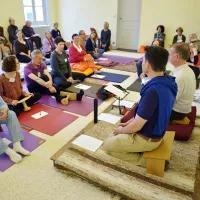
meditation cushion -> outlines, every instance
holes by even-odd
[[[145,47],[147,46],[141,45],[138,51],[138,53],[145,53]]]
[[[76,70],[72,70],[72,72],[76,72],[85,74],[85,76],[88,76],[94,73],[94,70],[92,68],[88,68],[83,72],[81,72]],[[98,70],[102,68],[101,66],[97,66],[97,68]]]
[[[171,123],[171,124],[176,125],[186,125],[190,124],[190,119],[189,121],[188,117],[183,118],[185,119],[179,120],[173,120]]]
[[[190,121],[191,122],[187,125],[176,125],[178,124],[173,125],[169,124],[166,129],[166,131],[175,131],[175,139],[178,140],[187,141],[190,137],[194,128],[195,124],[196,114],[196,107],[194,106],[192,106],[192,110],[187,116],[187,117]],[[127,114],[121,119],[121,123],[125,123],[130,120],[130,119],[134,117],[135,107],[133,107],[128,114]]]
[[[134,117],[136,105],[121,119],[121,123],[125,123]]]
[[[192,106],[192,110],[187,116],[187,117],[190,121],[191,122],[187,125],[181,125],[175,124],[173,125],[169,124],[166,129],[166,131],[175,131],[175,139],[178,140],[187,141],[190,137],[192,133],[193,129],[195,125],[196,113],[196,107]]]

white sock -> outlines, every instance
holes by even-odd
[[[5,152],[10,158],[14,163],[19,163],[22,159],[21,155],[17,154],[15,151],[10,148],[8,148]]]
[[[22,147],[20,142],[17,142],[13,144],[13,150],[18,153],[20,153],[26,156],[31,154],[30,153],[30,152],[25,149]]]

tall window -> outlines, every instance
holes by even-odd
[[[23,0],[24,11],[25,21],[28,20],[32,21],[32,25],[34,26],[41,25],[48,25],[48,10],[47,6],[48,0]]]

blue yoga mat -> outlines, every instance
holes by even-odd
[[[124,75],[111,73],[105,72],[101,72],[101,76],[102,75],[106,76],[102,79],[100,80],[103,80],[117,83],[121,83],[129,77],[128,75]]]

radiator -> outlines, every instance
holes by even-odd
[[[34,30],[36,34],[40,34],[41,39],[43,40],[45,36],[45,32],[48,31],[50,31],[50,26],[32,26],[32,27]]]

